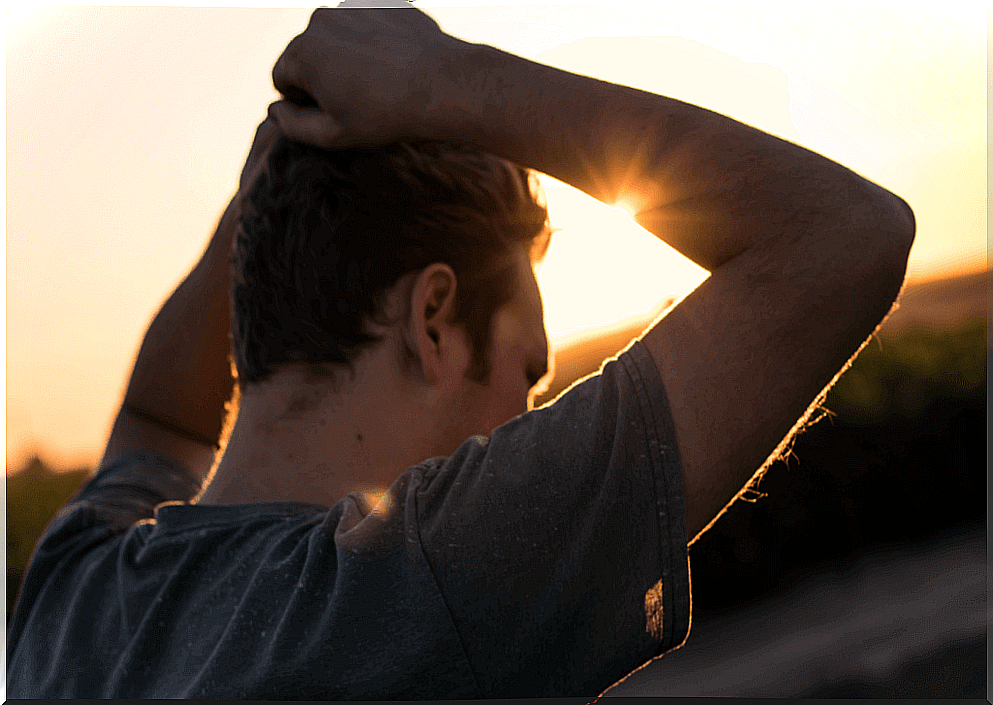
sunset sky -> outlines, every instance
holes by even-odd
[[[233,191],[255,129],[275,95],[269,78],[272,65],[288,41],[305,27],[311,9],[124,7],[70,7],[8,11],[6,42],[6,396],[7,468],[14,469],[33,451],[59,467],[94,463],[99,457],[142,335],[154,311],[195,262]],[[925,7],[781,4],[554,4],[506,3],[495,5],[417,1],[449,33],[566,69],[699,104],[816,150],[904,197],[917,214],[918,232],[908,276],[918,280],[986,269],[986,14],[979,3],[934,3]],[[545,180],[551,216],[561,231],[540,274],[551,340],[630,315],[644,315],[666,296],[686,294],[707,275],[624,216],[557,182]]]

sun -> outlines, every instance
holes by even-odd
[[[548,178],[544,183],[550,219],[553,226],[560,229],[553,237],[546,259],[538,268],[537,275],[544,302],[546,326],[551,338],[561,338],[577,331],[611,324],[625,318],[649,314],[664,300],[673,296],[680,298],[694,289],[708,276],[707,272],[677,252],[635,222],[630,204],[622,201],[614,205],[606,205],[563,183]]]

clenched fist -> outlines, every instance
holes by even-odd
[[[372,146],[402,139],[431,137],[425,126],[427,113],[455,97],[451,68],[470,44],[445,34],[431,17],[413,8],[395,9],[317,9],[304,32],[292,40],[273,68],[273,84],[285,99],[271,105],[270,114],[288,137],[324,147]]]

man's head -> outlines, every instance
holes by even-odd
[[[231,334],[240,389],[262,382],[287,365],[302,365],[316,375],[330,377],[382,340],[382,325],[402,325],[412,316],[416,290],[424,296],[430,283],[452,286],[453,298],[447,305],[449,322],[463,329],[472,355],[466,375],[476,383],[486,384],[505,347],[514,344],[514,327],[531,327],[516,334],[529,349],[527,375],[541,374],[535,351],[535,299],[543,345],[544,331],[530,262],[545,253],[549,235],[547,212],[539,200],[533,175],[509,162],[472,149],[443,143],[403,143],[373,150],[322,150],[280,138],[269,153],[268,166],[250,192],[235,250]],[[424,378],[423,360],[412,334],[404,337],[399,364],[413,377]],[[400,293],[400,316],[388,315],[388,300]],[[504,337],[495,349],[493,335]]]

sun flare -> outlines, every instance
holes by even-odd
[[[630,205],[624,202],[609,206],[590,197],[578,190],[546,177],[545,183],[550,219],[553,225],[561,230],[554,235],[546,260],[538,269],[538,279],[544,301],[546,326],[552,339],[560,339],[582,329],[592,329],[630,317],[647,316],[664,300],[672,296],[681,297],[699,285],[709,275],[706,271],[681,255],[635,222]]]

